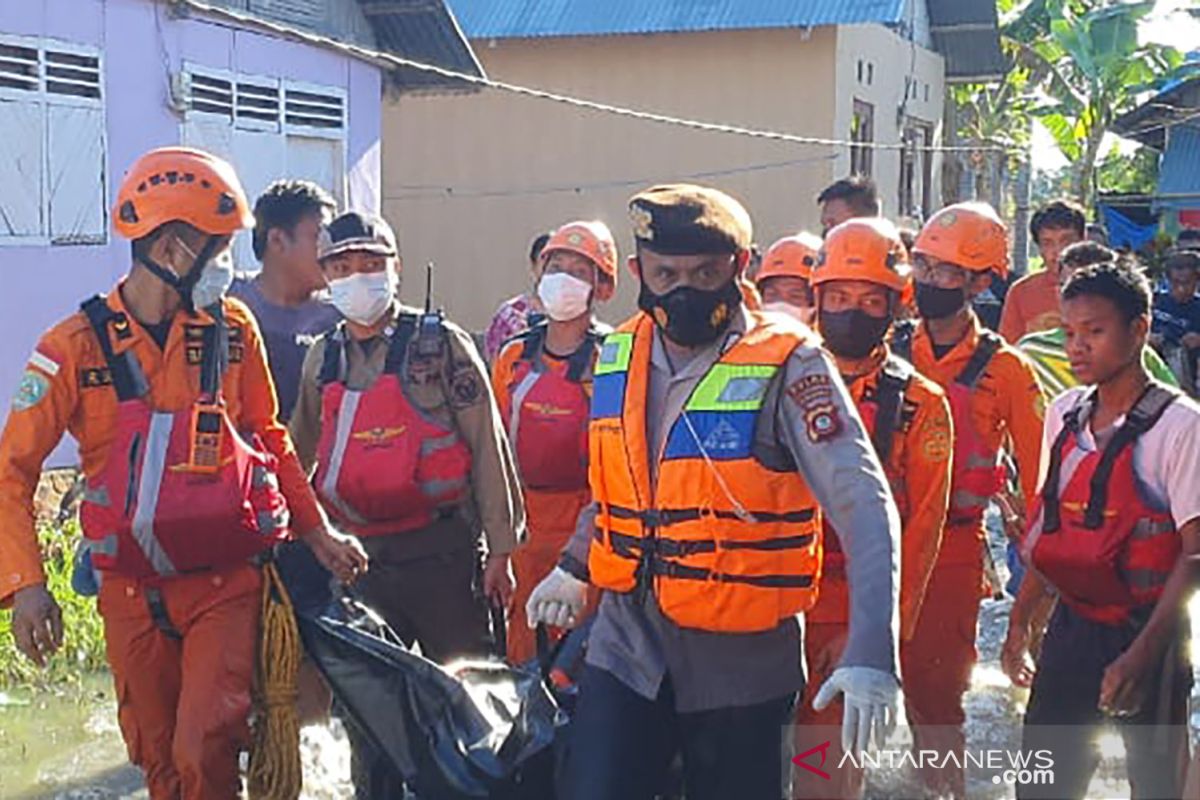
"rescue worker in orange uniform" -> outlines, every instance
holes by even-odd
[[[824,512],[837,527],[851,564],[852,620],[843,657],[817,697],[822,706],[846,694],[842,739],[860,750],[887,732],[900,686],[894,671],[899,525],[888,484],[844,385],[810,330],[784,315],[745,310],[738,280],[749,259],[752,222],[740,203],[718,190],[692,185],[666,185],[643,191],[629,202],[638,250],[629,264],[640,280],[639,313],[606,338],[596,365],[589,437],[589,480],[593,497],[557,567],[533,590],[526,611],[530,621],[570,626],[581,617],[589,584],[604,590],[590,634],[561,793],[576,800],[647,800],[659,793],[671,757],[681,751],[687,797],[776,800],[786,795],[787,760],[779,732],[793,719],[795,694],[804,685],[800,615],[815,603],[821,567],[820,517]]]
[[[113,214],[115,231],[133,242],[131,272],[106,296],[97,296],[44,335],[31,355],[0,441],[0,601],[14,605],[12,627],[18,648],[40,666],[61,645],[61,612],[46,588],[33,522],[32,499],[43,462],[67,430],[78,442],[88,489],[81,513],[83,530],[101,580],[98,602],[118,699],[119,721],[131,761],[143,769],[151,799],[225,800],[239,795],[238,755],[246,740],[261,602],[259,557],[290,530],[309,544],[321,562],[347,581],[366,568],[366,558],[355,540],[330,531],[284,430],[277,420],[277,404],[259,330],[245,305],[223,296],[233,277],[229,250],[232,234],[254,222],[232,166],[202,151],[173,147],[150,151],[131,167],[120,186]]]
[[[587,428],[592,386],[592,371],[601,340],[609,330],[594,319],[594,307],[612,298],[617,282],[617,247],[609,229],[603,222],[575,221],[556,229],[540,256],[537,293],[547,319],[506,342],[493,365],[493,387],[515,457],[525,499],[528,536],[512,555],[517,588],[509,612],[508,659],[519,664],[535,656],[534,634],[526,623],[524,606],[532,589],[552,570],[590,496],[587,480]]]
[[[360,538],[372,560],[373,571],[360,583],[361,594],[407,644],[418,643],[424,656],[437,662],[486,655],[497,647],[489,622],[489,602],[502,607],[510,602],[513,585],[510,556],[524,533],[524,512],[513,459],[484,365],[469,334],[437,312],[427,313],[400,304],[397,295],[402,266],[395,236],[385,220],[371,215],[348,211],[330,223],[319,238],[318,255],[334,304],[347,321],[313,345],[302,368],[299,399],[289,425],[302,466],[315,470],[313,481],[319,498],[336,523]],[[354,784],[359,797],[400,797],[404,791],[387,762],[352,731]]]
[[[817,298],[818,328],[863,419],[892,488],[902,523],[900,602],[901,648],[912,636],[922,609],[922,600],[939,548],[948,504],[953,440],[950,408],[942,388],[917,373],[909,363],[893,355],[885,340],[899,307],[901,295],[909,281],[908,256],[893,224],[881,218],[854,218],[833,228],[824,241],[824,251],[812,276]],[[839,702],[819,712],[811,706],[816,692],[838,662],[845,644],[850,613],[845,558],[834,532],[826,525],[823,534],[825,553],[820,595],[815,607],[806,615],[805,649],[810,681],[797,715],[797,745],[814,738],[811,725],[837,729],[843,712]],[[805,770],[796,770],[795,798],[854,798],[862,795],[863,775],[835,746],[827,761],[829,781]],[[902,674],[902,684],[912,678]]]
[[[1072,372],[1082,385],[1063,392],[1050,407],[1045,424],[1046,470],[1020,552],[1029,568],[1012,611],[1001,663],[1017,685],[1032,686],[1024,722],[1022,750],[1047,753],[1053,766],[1054,785],[1017,785],[1017,798],[1083,799],[1100,758],[1094,741],[1106,721],[1114,721],[1123,739],[1132,798],[1196,797],[1181,790],[1188,752],[1188,699],[1193,678],[1183,645],[1186,634],[1185,607],[1200,577],[1200,405],[1173,388],[1154,380],[1144,366],[1143,354],[1151,324],[1151,285],[1135,266],[1107,263],[1077,270],[1063,287],[1062,308]],[[1059,596],[1035,666],[1029,655],[1036,610],[1052,594]]]
[[[1032,366],[1027,358],[981,325],[969,301],[988,287],[994,274],[1004,277],[1008,267],[1007,229],[994,210],[985,203],[969,202],[945,207],[926,222],[914,245],[915,299],[921,320],[894,328],[892,351],[910,359],[917,371],[940,385],[947,395],[953,417],[954,439],[953,472],[948,514],[942,542],[913,637],[900,648],[908,714],[917,748],[957,753],[960,765],[965,715],[962,703],[977,655],[975,645],[979,601],[986,594],[984,513],[992,497],[1000,492],[1006,480],[1000,450],[1006,439],[1011,440],[1023,495],[1031,498],[1037,483],[1044,401]],[[923,778],[932,789],[958,797],[966,796],[964,771],[949,767],[924,771]]]
[[[811,327],[814,318],[815,310],[810,280],[822,243],[821,238],[805,231],[795,235],[781,238],[772,244],[763,258],[762,267],[755,278],[757,288],[762,296],[764,310],[788,313]]]

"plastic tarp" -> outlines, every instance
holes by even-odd
[[[305,650],[326,679],[343,716],[391,764],[408,789],[420,798],[553,798],[554,740],[568,720],[536,667],[515,670],[500,662],[478,661],[441,666],[407,649],[376,613],[348,595],[333,594],[328,576],[304,546],[285,546],[276,560],[292,598]]]

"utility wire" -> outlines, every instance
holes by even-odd
[[[804,136],[783,132],[677,117],[655,112],[624,107],[505,82],[461,72],[344,42],[224,8],[213,6],[200,0],[169,0],[177,6],[247,25],[260,27],[287,36],[321,46],[335,48],[354,55],[396,67],[410,68],[467,84],[550,101],[577,108],[696,130],[804,145],[894,151],[1020,153],[1019,149],[1010,149],[995,145],[921,145],[903,142],[860,142],[842,139]]]

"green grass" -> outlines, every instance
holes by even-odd
[[[80,535],[78,523],[73,520],[58,528],[45,527],[39,533],[48,587],[63,611],[64,629],[64,645],[43,670],[39,669],[17,650],[11,634],[11,612],[0,610],[0,691],[23,691],[61,690],[82,687],[84,676],[106,668],[103,628],[94,598],[78,596],[71,588],[72,557]]]

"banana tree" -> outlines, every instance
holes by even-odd
[[[1030,0],[1012,31],[1020,60],[1042,86],[1042,102],[1032,111],[1071,163],[1071,192],[1080,202],[1089,203],[1095,191],[1095,173],[1102,142],[1114,119],[1135,105],[1140,95],[1180,66],[1184,57],[1173,48],[1138,41],[1138,22],[1153,10],[1155,2],[1103,2],[1079,0]]]

